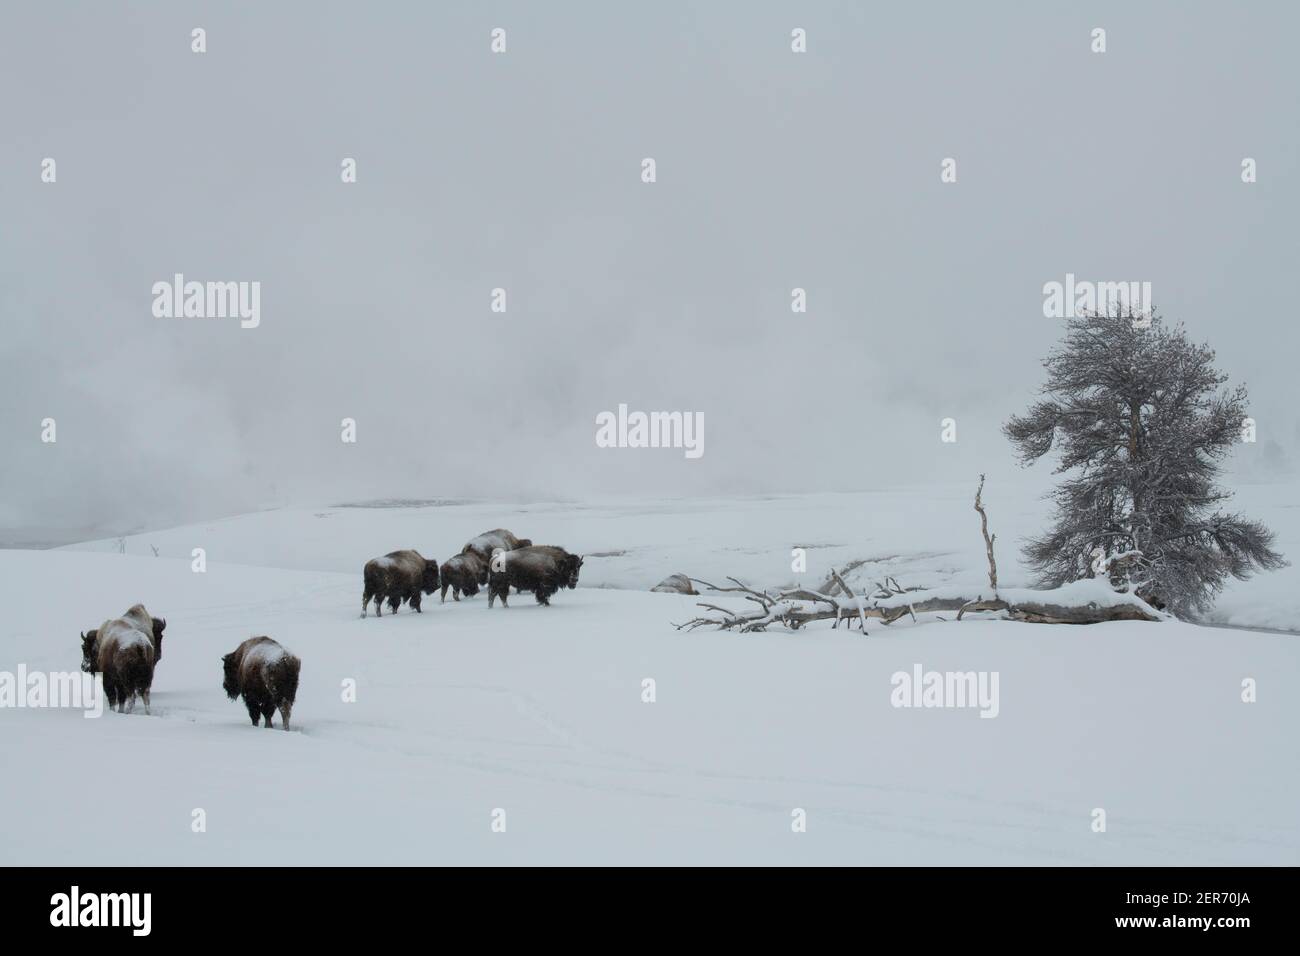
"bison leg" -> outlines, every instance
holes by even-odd
[[[460,591],[458,587],[453,590],[453,598],[457,603],[460,599]]]
[[[141,695],[143,702],[145,714],[150,716],[150,691],[148,690],[141,691]]]
[[[389,598],[388,603],[392,614],[396,614],[402,602],[402,599],[400,595],[394,595]]]
[[[262,713],[264,720],[264,724],[267,729],[273,729],[273,716],[276,708],[273,702],[268,701],[262,705]]]
[[[418,613],[422,613],[421,606],[422,598],[421,593],[417,590],[408,600],[409,606]]]
[[[552,592],[543,587],[537,589],[535,592],[535,596],[536,602],[540,605],[549,606],[549,597]]]
[[[384,596],[381,594],[377,594],[374,599],[375,603],[376,615],[382,618],[382,608],[384,601]]]
[[[361,617],[364,619],[367,615],[368,605],[372,597],[371,591],[367,590],[363,593],[362,610]]]
[[[441,592],[440,603],[445,603],[445,598],[449,587],[450,586],[444,583],[441,587]]]
[[[280,705],[279,709],[282,719],[282,726],[285,731],[290,730],[290,718],[292,707],[292,703],[286,702]]]
[[[245,700],[247,710],[254,727],[258,727],[260,716],[260,709],[257,703],[247,700]]]

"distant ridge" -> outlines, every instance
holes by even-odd
[[[341,503],[329,506],[339,508],[388,509],[464,506],[481,503],[481,499],[424,499],[386,498],[367,501]]]

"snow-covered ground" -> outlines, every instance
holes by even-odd
[[[582,573],[583,586],[646,590],[676,571],[715,582],[729,574],[765,587],[823,582],[831,568],[864,561],[847,576],[850,583],[875,581],[890,573],[905,585],[936,586],[986,581],[985,553],[972,503],[976,481],[965,483],[937,483],[857,493],[724,498],[614,499],[569,503],[444,502],[422,506],[404,501],[374,502],[365,507],[330,506],[286,508],[149,533],[67,546],[71,549],[181,558],[202,547],[213,562],[358,574],[366,558],[400,548],[413,548],[442,561],[483,530],[501,525],[539,542],[556,543],[587,556]],[[990,480],[983,496],[995,534],[1001,585],[1028,586],[1033,583],[1018,561],[1021,541],[1047,526],[1048,505],[1042,498],[1044,472]],[[1217,623],[1300,631],[1300,564],[1228,586],[1210,619]],[[1236,485],[1231,508],[1263,521],[1278,534],[1277,547],[1288,557],[1300,557],[1300,484],[1287,482]],[[791,571],[791,548],[806,548],[807,572],[799,577]]]
[[[980,620],[871,623],[868,637],[818,625],[794,634],[679,633],[671,625],[693,613],[695,598],[644,591],[674,570],[709,579],[732,573],[764,586],[792,582],[790,547],[808,547],[807,583],[817,583],[832,563],[869,559],[858,579],[893,573],[906,585],[980,581],[984,559],[969,486],[852,495],[543,505],[285,509],[126,538],[57,551],[0,551],[6,614],[0,629],[0,670],[77,670],[80,632],[140,601],[169,622],[150,715],[84,717],[72,710],[0,709],[1,863],[864,863],[1300,864],[1299,644],[1293,636],[1165,623],[1063,627]],[[471,535],[496,526],[588,554],[581,587],[540,608],[525,594],[490,612],[483,597],[378,619],[358,617],[364,559],[404,546],[444,559]],[[293,733],[251,728],[242,706],[222,693],[220,656],[253,634],[270,634],[303,659]],[[997,717],[983,720],[975,708],[894,708],[893,674],[923,670],[998,673]],[[1223,604],[1238,623],[1298,627],[1296,572],[1288,569],[1231,590]],[[1042,502],[990,486],[985,492],[1006,586],[1028,583],[1015,562],[1014,542],[1040,519]],[[1277,526],[1283,552],[1297,553],[1283,489],[1242,492],[1239,507]],[[1243,679],[1258,681],[1258,702],[1241,702]],[[192,549],[206,549],[207,572],[191,571]],[[793,810],[806,810],[807,832],[792,832]],[[1106,810],[1106,833],[1093,832],[1094,808]],[[655,702],[642,702],[644,680],[655,681]],[[205,813],[206,832],[192,832],[194,810]],[[506,832],[492,831],[496,809],[505,810]],[[356,702],[343,701],[346,681],[356,681]]]

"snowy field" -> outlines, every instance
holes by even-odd
[[[581,582],[588,587],[646,590],[677,571],[717,583],[729,574],[764,587],[824,582],[830,569],[864,561],[847,576],[850,583],[875,581],[890,573],[905,585],[937,586],[986,580],[985,554],[972,502],[977,476],[969,482],[904,487],[857,493],[728,498],[590,500],[580,506],[572,503],[416,502],[401,500],[370,502],[364,507],[285,508],[155,532],[68,546],[80,550],[189,559],[194,548],[205,548],[210,562],[359,574],[366,558],[408,547],[443,561],[479,532],[502,525],[540,543],[554,543],[586,556]],[[1032,578],[1018,565],[1020,542],[1048,525],[1049,508],[1042,498],[1046,469],[991,478],[984,494],[992,531],[998,535],[997,556],[1002,586],[1030,586]],[[1216,623],[1300,631],[1300,565],[1229,584],[1211,618]],[[1277,547],[1286,556],[1300,556],[1300,484],[1289,480],[1270,484],[1236,484],[1229,508],[1263,520],[1278,536]],[[807,549],[807,572],[801,577],[791,573],[791,547]]]
[[[1300,864],[1299,644],[1289,635],[1165,623],[1063,627],[980,620],[871,623],[868,637],[819,625],[795,634],[677,633],[698,599],[644,590],[674,571],[715,580],[731,573],[763,586],[791,583],[790,547],[809,548],[805,583],[818,584],[830,565],[864,560],[855,580],[893,573],[906,585],[981,581],[984,561],[969,485],[855,495],[537,505],[462,504],[284,509],[53,551],[0,551],[7,612],[0,634],[0,670],[77,670],[80,633],[139,601],[169,622],[149,716],[107,714],[93,721],[72,710],[0,709],[2,863],[62,864],[817,863],[846,864]],[[581,586],[538,608],[527,594],[489,612],[484,595],[456,604],[426,598],[424,613],[360,619],[361,566],[368,557],[408,546],[444,560],[472,535],[495,526],[587,554]],[[222,694],[220,656],[255,633],[276,637],[304,661],[292,733],[251,728],[243,707]],[[892,707],[892,674],[928,670],[998,672],[998,712]],[[1238,625],[1300,628],[1300,586],[1291,567],[1230,590],[1217,616]],[[1028,583],[1014,558],[1017,538],[1041,522],[1042,503],[1011,486],[985,491],[1006,586]],[[1237,505],[1277,528],[1283,553],[1300,553],[1287,487],[1241,488]],[[1258,681],[1258,702],[1241,703],[1242,679]],[[191,572],[191,549],[206,549],[207,573]],[[807,811],[807,832],[791,832],[794,809]],[[1106,810],[1106,833],[1092,832],[1094,807]],[[655,680],[656,702],[642,702],[644,679]],[[194,810],[204,810],[207,832],[191,831]],[[495,809],[505,810],[506,832],[492,832]],[[356,681],[356,702],[341,699],[344,681]]]

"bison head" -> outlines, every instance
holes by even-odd
[[[531,539],[519,539],[518,541],[517,548],[531,547],[533,543]]]
[[[580,569],[583,562],[583,557],[576,555],[570,555],[568,560],[567,575],[567,586],[571,589],[575,589],[578,582]]]
[[[421,589],[425,595],[431,595],[437,591],[439,587],[439,570],[437,562],[431,560],[426,562],[422,574]]]
[[[152,618],[152,624],[153,640],[155,651],[155,662],[160,661],[161,656],[163,632],[166,626],[166,619]]]
[[[98,633],[96,629],[81,633],[83,660],[81,669],[88,673],[96,673],[97,661],[97,649]]]
[[[232,700],[239,696],[240,690],[238,674],[237,652],[232,652],[223,656],[222,660],[223,668],[223,689]]]

